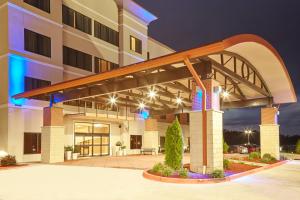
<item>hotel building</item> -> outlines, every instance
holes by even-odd
[[[41,128],[43,124],[43,107],[49,106],[49,102],[30,99],[16,100],[10,97],[18,93],[81,77],[116,69],[128,65],[172,53],[174,50],[152,38],[148,37],[148,25],[158,18],[132,0],[4,0],[0,0],[0,66],[1,70],[0,79],[0,149],[16,156],[18,162],[41,161]],[[64,109],[64,123],[65,139],[56,142],[79,147],[82,156],[112,155],[116,142],[121,141],[126,148],[128,154],[139,153],[139,149],[146,145],[148,140],[155,140],[155,149],[165,140],[156,136],[149,139],[143,137],[145,126],[143,116],[131,113],[124,118],[124,113],[129,111],[101,108],[93,102],[79,100],[65,103],[61,105]],[[162,137],[168,123],[158,123],[159,133]],[[168,115],[159,120],[168,122],[174,120],[174,115]],[[183,124],[187,123],[187,115],[182,115],[181,120]],[[188,143],[188,128],[184,125],[186,137],[186,143]]]

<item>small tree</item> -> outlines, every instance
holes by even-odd
[[[295,152],[298,154],[300,154],[300,138],[297,142]]]
[[[165,145],[165,164],[172,168],[176,170],[180,169],[182,167],[183,151],[183,138],[182,131],[181,127],[177,118],[176,118],[172,125],[168,127],[166,134]]]
[[[228,153],[229,147],[227,143],[226,143],[224,139],[223,140],[223,153]]]

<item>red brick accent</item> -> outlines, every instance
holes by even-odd
[[[43,111],[43,126],[62,126],[64,125],[63,120],[63,108],[55,107],[45,107]]]

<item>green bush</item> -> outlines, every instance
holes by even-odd
[[[73,153],[73,147],[71,146],[65,146],[64,149],[66,151],[72,151]]]
[[[172,175],[174,171],[172,168],[166,165],[165,165],[162,170],[161,175],[165,177],[168,177]]]
[[[161,173],[164,167],[165,166],[161,163],[156,163],[158,164],[155,164],[151,170],[151,172],[156,173]]]
[[[271,157],[271,154],[267,153],[265,154],[264,154],[262,158],[262,162],[267,163],[271,162],[276,161],[276,157],[275,159],[272,155]]]
[[[223,161],[223,165],[224,169],[228,169],[229,167],[230,161],[228,159],[224,159]]]
[[[223,138],[223,153],[228,153],[229,147],[229,146],[225,141]]]
[[[168,127],[166,134],[165,145],[165,164],[175,170],[179,170],[182,166],[183,152],[183,139],[181,127],[177,118],[176,118],[172,125]]]
[[[16,161],[15,156],[9,155],[6,156],[1,159],[1,166],[12,166],[16,165]]]
[[[261,157],[260,152],[252,152],[249,154],[249,158],[248,156],[249,160],[251,160],[260,159],[260,155]]]
[[[295,153],[300,154],[300,138],[297,142],[296,146]]]
[[[178,172],[179,176],[183,178],[187,178],[188,176],[188,170],[185,168],[181,168]]]
[[[224,178],[224,171],[222,170],[214,170],[212,174],[211,175],[212,178]]]

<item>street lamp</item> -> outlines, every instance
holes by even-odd
[[[248,129],[247,128],[244,132],[246,135],[247,133],[248,139],[248,144],[250,144],[250,134],[252,134],[252,130]]]

